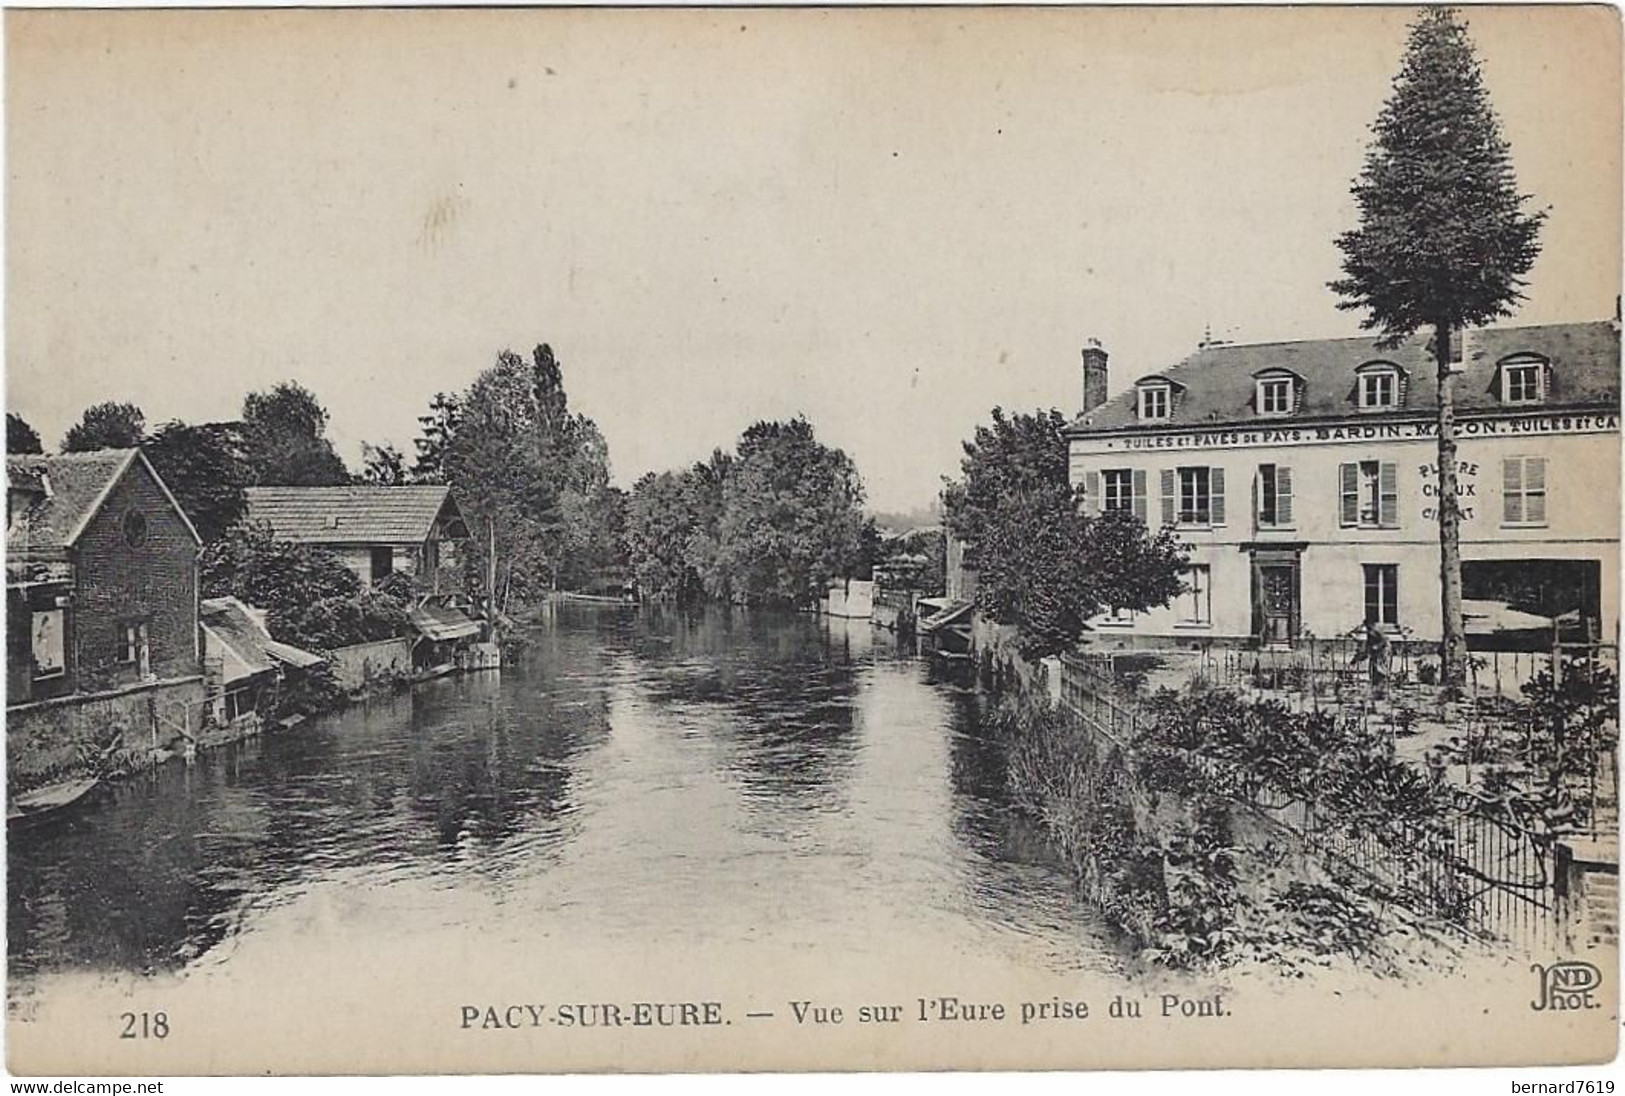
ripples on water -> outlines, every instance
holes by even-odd
[[[9,955],[14,995],[72,969],[138,973],[228,962],[241,949],[281,946],[324,930],[331,906],[312,895],[342,893],[344,916],[416,934],[427,948],[477,937],[492,950],[581,935],[656,951],[761,942],[849,957],[927,948],[1047,972],[1115,967],[1112,940],[1005,797],[1002,756],[975,732],[977,699],[863,624],[789,615],[565,607],[536,630],[520,664],[493,675],[441,680],[401,695],[119,785],[74,817],[9,842]]]

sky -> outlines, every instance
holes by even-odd
[[[410,446],[432,394],[466,387],[505,348],[555,347],[573,409],[595,418],[608,440],[617,483],[700,459],[758,419],[806,414],[822,439],[853,454],[877,510],[923,507],[958,468],[960,444],[993,409],[1079,408],[1079,349],[1093,337],[1110,352],[1113,391],[1190,353],[1204,334],[1242,342],[1357,335],[1358,315],[1340,311],[1326,283],[1339,274],[1334,236],[1355,223],[1348,190],[1404,46],[1406,8],[1091,10],[6,12],[6,400],[54,445],[88,404],[133,400],[152,423],[236,418],[244,393],[292,378],[312,389],[331,412],[330,435],[353,465],[363,440]],[[1551,214],[1518,324],[1611,318],[1620,284],[1620,15],[1602,7],[1471,10],[1468,15],[1523,189]]]

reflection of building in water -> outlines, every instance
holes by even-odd
[[[1390,350],[1364,339],[1207,346],[1168,371],[1143,377],[1114,399],[1106,400],[1107,355],[1095,344],[1084,350],[1084,411],[1069,429],[1071,476],[1092,510],[1129,509],[1153,526],[1171,526],[1192,549],[1186,591],[1172,605],[1141,613],[1115,611],[1092,622],[1102,632],[1137,638],[1253,640],[1278,643],[1350,633],[1366,623],[1435,642],[1442,633],[1438,570],[1435,383],[1432,344],[1420,336]],[[1618,323],[1598,322],[1468,331],[1455,346],[1464,599],[1470,640],[1544,628],[1549,642],[1553,618],[1611,640],[1617,630],[1620,354]]]

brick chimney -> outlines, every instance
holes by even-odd
[[[1097,339],[1089,339],[1082,351],[1082,392],[1083,396],[1081,413],[1087,414],[1107,402],[1108,372],[1108,355]]]

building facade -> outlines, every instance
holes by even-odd
[[[1114,398],[1105,399],[1107,355],[1094,345],[1084,351],[1085,410],[1069,429],[1070,475],[1091,510],[1130,509],[1153,527],[1172,527],[1191,552],[1185,592],[1171,605],[1143,612],[1111,611],[1091,623],[1101,633],[1161,643],[1201,640],[1282,645],[1357,632],[1369,623],[1409,640],[1436,642],[1442,634],[1437,513],[1436,393],[1431,342],[1421,336],[1390,350],[1361,339],[1208,347],[1166,372],[1142,378]],[[1454,346],[1464,603],[1470,643],[1488,647],[1516,632],[1566,627],[1613,642],[1618,630],[1620,341],[1617,324],[1606,322],[1477,330],[1458,334]]]
[[[71,769],[89,749],[102,749],[122,736],[126,747],[153,744],[177,731],[194,735],[202,721],[202,695],[198,560],[201,543],[187,516],[138,449],[46,456],[7,457],[7,735],[12,783]]]

